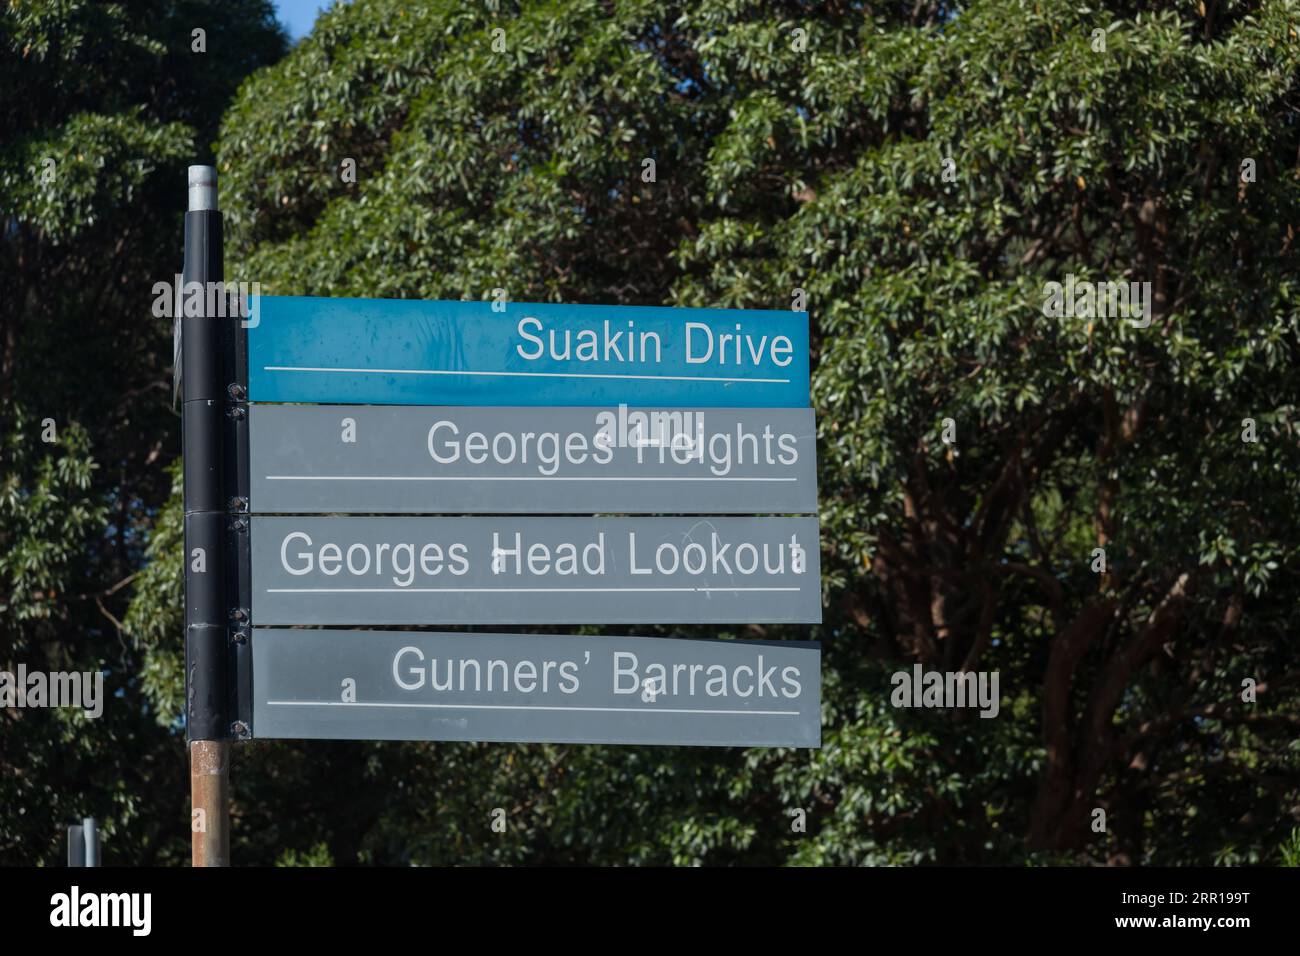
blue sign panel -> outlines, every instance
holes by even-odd
[[[257,304],[248,326],[250,399],[255,402],[458,405],[661,406],[726,407],[806,407],[809,403],[809,346],[807,313],[772,310],[739,310],[549,304],[263,296]]]

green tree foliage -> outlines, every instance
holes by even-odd
[[[24,0],[0,7],[0,280],[7,293],[0,331],[0,669],[105,671],[108,702],[97,721],[67,710],[12,709],[0,715],[0,863],[61,861],[64,826],[90,814],[105,822],[105,859],[120,863],[186,859],[188,830],[184,749],[170,713],[160,725],[146,692],[159,682],[175,688],[180,671],[161,674],[147,649],[129,639],[122,620],[157,511],[173,489],[168,464],[179,454],[179,426],[171,405],[170,321],[152,316],[153,283],[170,280],[179,267],[186,164],[204,161],[222,110],[245,73],[282,55],[285,42],[265,2],[96,2]],[[207,54],[192,53],[191,31],[206,29]],[[164,527],[152,544],[167,541]]]
[[[1296,247],[1300,8],[1294,3],[1081,3],[855,4],[572,2],[480,5],[367,0],[330,11],[293,55],[248,82],[223,123],[219,156],[236,271],[282,294],[485,298],[501,286],[513,299],[784,308],[804,289],[814,326],[825,581],[824,746],[818,752],[350,744],[331,755],[357,792],[366,835],[332,844],[334,860],[869,863],[1067,861],[1272,862],[1300,810],[1294,689],[1298,522]],[[997,669],[1004,701],[999,718],[891,708],[889,674],[918,661],[933,669]],[[1152,283],[1151,324],[1043,315],[1045,283],[1078,279]],[[299,765],[254,787],[261,821],[287,817]],[[307,749],[280,745],[243,755],[259,774]],[[337,806],[318,806],[320,831],[338,827]],[[491,832],[491,807],[507,810],[507,833]],[[808,810],[808,833],[792,832],[791,809]],[[1093,808],[1107,810],[1107,833],[1092,832]],[[1258,681],[1257,702],[1242,701],[1243,679]],[[339,175],[344,158],[356,160],[356,184]],[[1254,419],[1258,443],[1242,441],[1244,418]],[[738,633],[790,636],[792,629],[751,628]],[[1105,549],[1106,572],[1093,572],[1093,548]]]
[[[248,79],[223,120],[217,154],[229,235],[228,274],[281,294],[486,298],[499,286],[516,300],[786,308],[803,289],[813,324],[825,598],[822,747],[820,751],[265,742],[239,747],[234,769],[236,858],[242,862],[961,863],[1272,863],[1292,858],[1300,798],[1296,701],[1300,456],[1294,397],[1300,393],[1295,227],[1300,209],[1300,4],[1289,2],[752,3],[722,0],[677,4],[567,0],[527,4],[359,0],[332,8],[288,58]],[[179,508],[159,513],[128,622],[156,668],[141,678],[164,721],[179,712]],[[998,671],[1000,715],[892,708],[890,674],[913,665]],[[1045,316],[1045,283],[1079,280],[1151,282],[1151,323]],[[736,636],[795,637],[799,629],[753,627]],[[1090,829],[1095,808],[1106,810],[1107,832]],[[341,179],[343,160],[356,160],[356,183]]]

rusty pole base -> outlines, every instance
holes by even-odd
[[[192,741],[190,745],[192,808],[192,866],[197,867],[230,866],[229,838],[229,767],[230,745],[229,741]]]

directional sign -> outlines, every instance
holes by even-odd
[[[820,652],[818,643],[691,640],[640,637],[474,634],[255,629],[252,639],[254,700],[253,734],[260,738],[496,741],[694,745],[818,747],[820,742]]]
[[[818,526],[815,518],[598,518],[256,517],[251,518],[252,616],[253,624],[507,624],[794,622],[815,624],[821,620]]]
[[[686,409],[277,405],[253,405],[250,410],[251,511],[261,513],[629,513],[783,514],[816,512],[815,432],[812,409]]]
[[[380,404],[614,406],[631,399],[644,407],[805,407],[809,398],[809,348],[807,314],[787,311],[698,309],[615,306],[295,297],[260,297],[248,324],[250,401]]]

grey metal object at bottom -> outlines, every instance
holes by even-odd
[[[255,628],[252,636],[255,738],[336,739],[815,747],[820,746],[820,645],[815,642],[760,642],[643,637],[415,632]]]

